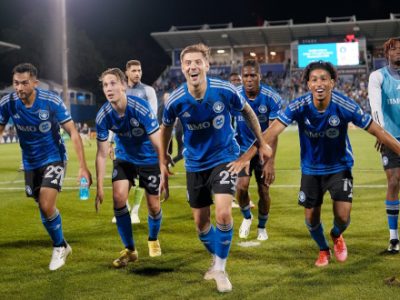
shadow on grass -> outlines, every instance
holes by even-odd
[[[131,272],[137,275],[150,276],[148,277],[155,276],[156,276],[163,273],[169,273],[177,271],[174,269],[176,268],[164,267],[142,267],[144,268],[140,268],[132,269]]]

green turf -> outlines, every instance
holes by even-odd
[[[97,215],[94,209],[95,189],[91,188],[90,201],[79,201],[76,186],[77,162],[69,143],[70,160],[65,188],[59,197],[58,206],[62,215],[65,236],[74,250],[63,268],[55,272],[49,272],[48,265],[51,255],[51,243],[41,223],[35,203],[24,195],[23,173],[17,171],[20,159],[20,151],[17,145],[0,145],[0,299],[220,299],[399,299],[400,289],[386,286],[382,280],[391,276],[400,276],[399,265],[400,256],[385,255],[383,251],[389,242],[384,203],[385,191],[385,177],[380,164],[380,158],[373,148],[374,138],[361,130],[351,130],[351,136],[356,162],[353,172],[354,180],[354,200],[351,225],[345,234],[349,252],[348,262],[341,264],[334,261],[325,268],[317,268],[313,266],[318,251],[304,224],[303,209],[296,204],[300,174],[298,141],[297,132],[288,130],[280,138],[276,165],[277,177],[275,185],[271,188],[272,202],[270,217],[267,226],[270,239],[257,247],[245,248],[238,245],[239,240],[237,232],[241,219],[239,209],[233,209],[235,228],[233,243],[227,267],[233,286],[233,292],[224,296],[217,293],[214,282],[207,282],[201,279],[211,260],[197,237],[189,206],[186,202],[185,179],[182,161],[175,168],[176,176],[170,179],[171,199],[163,204],[163,222],[160,237],[163,254],[160,258],[149,258],[147,252],[147,235],[146,206],[142,205],[140,212],[142,223],[133,227],[135,239],[139,253],[139,262],[121,270],[112,269],[111,263],[117,256],[122,247],[115,225],[111,224],[112,212],[110,178],[106,179],[106,199]],[[326,196],[322,214],[326,233],[330,229],[332,222],[331,201]],[[91,172],[95,174],[94,166],[95,146],[85,148]],[[250,240],[256,239],[256,224],[253,224]],[[253,200],[257,200],[252,186]],[[109,161],[107,174],[111,174]]]

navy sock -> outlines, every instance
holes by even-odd
[[[309,231],[311,236],[315,242],[316,242],[320,249],[321,250],[328,250],[329,248],[328,243],[324,235],[324,229],[322,223],[316,224],[318,225],[314,225],[308,224],[306,221],[306,225]]]
[[[251,219],[252,217],[251,211],[250,208],[250,204],[244,207],[241,207],[241,212],[244,218],[247,219]]]
[[[130,250],[134,250],[134,243],[132,229],[131,220],[130,216],[129,211],[126,205],[123,207],[118,209],[114,209],[114,213],[116,218],[118,232],[125,247],[126,248]]]
[[[266,226],[266,224],[268,220],[269,215],[268,214],[264,215],[260,214],[258,216],[258,228],[265,228]]]
[[[350,218],[347,223],[343,224],[340,224],[335,221],[337,220],[334,220],[333,227],[331,231],[331,235],[335,238],[339,237],[342,233],[346,230],[350,223]]]
[[[154,217],[149,214],[148,217],[148,221],[149,235],[148,240],[151,241],[156,241],[158,238],[158,234],[160,230],[162,218],[162,211],[160,208],[160,210]]]

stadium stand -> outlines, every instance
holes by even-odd
[[[284,107],[291,100],[305,92],[306,88],[302,82],[301,75],[303,67],[301,63],[303,53],[302,46],[314,47],[308,54],[321,50],[317,46],[323,45],[336,46],[338,52],[334,58],[338,60],[337,66],[339,77],[336,88],[361,104],[364,110],[369,111],[367,85],[370,72],[385,65],[386,61],[382,51],[382,45],[384,41],[393,36],[398,36],[400,25],[400,14],[391,13],[389,19],[371,20],[357,20],[356,16],[340,17],[326,17],[324,23],[300,24],[294,24],[293,20],[273,21],[266,21],[260,26],[235,28],[232,23],[211,25],[207,24],[196,26],[172,26],[169,31],[150,34],[170,56],[173,63],[165,70],[154,84],[154,88],[161,95],[166,91],[172,90],[185,81],[180,69],[179,51],[189,44],[202,42],[211,47],[211,63],[209,75],[226,79],[231,71],[240,71],[242,62],[249,58],[257,59],[260,64],[264,82],[273,87],[281,96],[284,101]],[[353,58],[349,55],[340,57],[342,49],[342,45],[349,54],[353,48]]]

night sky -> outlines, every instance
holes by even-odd
[[[98,52],[105,56],[105,67],[117,66],[124,69],[124,61],[135,58],[142,61],[144,73],[143,82],[152,83],[170,62],[169,57],[150,36],[150,32],[166,31],[172,26],[211,24],[227,23],[232,22],[234,27],[249,26],[255,26],[264,20],[272,21],[277,20],[293,19],[295,24],[311,22],[325,22],[325,16],[336,17],[355,15],[358,20],[377,19],[388,19],[390,13],[400,13],[400,0],[364,0],[362,6],[353,1],[318,1],[310,0],[305,2],[297,0],[295,5],[289,2],[261,0],[229,1],[205,0],[200,1],[148,0],[66,0],[69,26],[73,26],[86,34],[92,41]],[[17,28],[23,33],[29,27],[41,29],[39,22],[51,19],[56,23],[58,19],[54,12],[54,3],[59,0],[1,0],[0,5],[0,40],[11,42],[5,32],[6,28]],[[133,48],[135,57],[128,57],[127,53],[118,50],[118,44]],[[37,15],[34,24],[21,24],[22,20],[32,14]],[[8,73],[12,66],[3,61],[2,68]],[[0,82],[4,83],[9,75],[3,73],[0,77]],[[53,31],[58,27],[54,26],[52,34],[56,39],[59,35]]]

